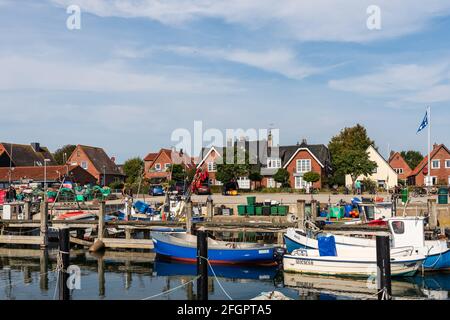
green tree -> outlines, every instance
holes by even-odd
[[[76,147],[77,146],[68,144],[56,150],[53,155],[57,164],[62,165],[64,165],[67,161],[68,159],[76,148]]]
[[[368,176],[373,173],[377,166],[376,162],[370,160],[368,152],[364,150],[353,150],[345,150],[337,155],[334,159],[336,173],[344,176],[349,175],[352,181],[352,187],[356,179],[360,176]]]
[[[402,150],[401,155],[410,167],[410,168],[414,170],[424,158],[424,156],[418,151],[411,150],[407,151],[403,151]]]
[[[357,125],[349,128],[347,127],[340,131],[340,133],[331,139],[328,146],[331,156],[331,160],[333,169],[333,173],[329,180],[331,184],[345,185],[345,175],[352,171],[361,171],[358,167],[367,167],[364,165],[371,165],[368,162],[368,156],[366,152],[367,148],[372,145],[376,148],[373,140],[370,139],[365,128],[362,125],[358,124]],[[363,158],[358,160],[359,165],[355,166],[354,170],[353,170],[348,166],[345,168],[340,167],[346,163],[345,159],[348,155],[353,158],[358,155]],[[365,172],[367,170],[361,170]]]
[[[186,171],[184,166],[180,164],[175,164],[168,167],[169,172],[171,169],[172,173],[171,174],[173,182],[174,181],[184,181],[187,175]]]
[[[312,184],[313,183],[318,182],[320,180],[321,176],[320,174],[316,172],[310,171],[311,172],[306,172],[303,176],[303,180],[307,182]]]
[[[245,156],[244,163],[238,163],[238,159],[240,155],[240,152],[238,152],[238,148],[234,148],[233,164],[228,164],[227,157],[227,148],[223,148],[223,155],[221,159],[222,163],[217,165],[217,169],[216,178],[223,183],[225,183],[236,180],[240,177],[244,177],[249,175],[250,171],[249,156],[248,152],[245,152]]]
[[[143,174],[144,168],[144,162],[141,158],[137,157],[128,160],[124,163],[124,167],[123,168],[124,172],[127,177],[127,183],[132,184],[139,182],[139,178],[141,178]]]
[[[288,171],[285,169],[281,168],[273,175],[274,180],[282,185],[282,187],[290,187],[289,178],[290,180],[290,175]]]

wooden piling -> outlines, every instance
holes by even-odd
[[[42,250],[40,250],[40,256],[39,254],[40,264],[40,289],[44,291],[44,290],[47,291],[49,282],[48,281],[48,265],[49,257],[47,248]]]
[[[214,216],[214,206],[213,199],[210,197],[208,197],[207,204],[207,215],[208,221],[212,221],[212,220]]]
[[[48,203],[45,199],[41,202],[40,209],[40,233],[41,241],[40,246],[43,250],[44,249],[48,246]]]
[[[428,200],[429,216],[429,225],[430,229],[434,229],[438,227],[438,223],[437,204],[437,200],[435,199],[430,199]]]
[[[66,301],[70,299],[70,292],[67,286],[67,281],[69,277],[67,271],[69,267],[70,261],[70,228],[60,228],[59,231],[59,256],[58,260],[60,259],[58,267],[59,267],[59,300],[63,300]]]
[[[103,240],[104,235],[105,231],[105,214],[106,206],[105,201],[102,201],[100,204],[100,209],[98,213],[98,219],[99,217],[98,226],[98,238],[99,240]]]
[[[197,299],[203,301],[208,301],[208,261],[205,259],[208,259],[208,243],[207,239],[208,239],[206,231],[198,231],[197,234],[197,275],[199,277],[197,281]]]
[[[298,224],[302,226],[305,219],[305,200],[297,200],[297,212]]]
[[[99,287],[99,297],[104,298],[105,296],[105,264],[104,259],[103,257],[99,257],[98,260],[98,270],[97,268]]]
[[[315,200],[311,200],[311,221],[314,222],[316,221],[317,217],[317,201]]]
[[[192,227],[192,215],[193,213],[192,202],[191,200],[187,200],[185,208],[186,215],[186,231],[189,233],[191,233]]]
[[[376,236],[377,267],[377,284],[378,300],[392,300],[391,275],[390,249],[390,241],[389,236]]]
[[[31,202],[28,200],[27,199],[24,203],[24,220],[31,220]]]

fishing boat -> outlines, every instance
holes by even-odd
[[[376,276],[377,272],[377,265],[376,252],[375,248],[340,248],[335,255],[323,255],[320,250],[312,249],[301,249],[295,250],[290,254],[285,255],[283,259],[284,272],[291,272],[309,274],[338,276],[363,277]],[[391,276],[412,276],[416,274],[425,259],[425,255],[419,255],[412,252],[408,252],[404,251],[403,254],[391,255]]]
[[[262,244],[242,242],[231,242],[219,241],[208,238],[208,259],[211,264],[244,264],[267,265],[275,265],[275,245]],[[182,232],[152,232],[152,237],[156,253],[161,256],[169,259],[193,263],[197,261],[197,237],[193,235]]]
[[[74,212],[69,212],[59,215],[56,219],[56,220],[77,221],[93,221],[97,218],[95,214],[83,211],[72,211]]]
[[[417,253],[426,256],[423,266],[426,271],[433,271],[450,269],[450,249],[446,240],[425,240],[424,229],[424,217],[397,217],[387,219],[387,224],[392,234],[391,251],[408,247],[413,247]],[[317,238],[308,234],[303,230],[290,228],[284,236],[285,241],[288,252],[292,252],[297,249],[318,249],[318,242]],[[367,238],[352,236],[347,236],[335,235],[336,244],[338,248],[342,247],[361,248],[372,248],[376,247],[376,240],[372,238]]]

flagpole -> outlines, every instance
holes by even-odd
[[[430,186],[432,185],[431,178],[431,136],[431,108],[432,107],[428,106],[428,185]]]

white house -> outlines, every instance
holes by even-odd
[[[361,181],[365,178],[369,178],[377,183],[378,187],[383,187],[387,189],[394,188],[398,183],[398,175],[395,171],[377,150],[371,145],[367,150],[369,154],[369,159],[377,163],[377,167],[372,174],[367,177],[363,176],[358,177],[357,180]],[[352,186],[352,180],[349,174],[345,179],[346,186],[351,189]]]

